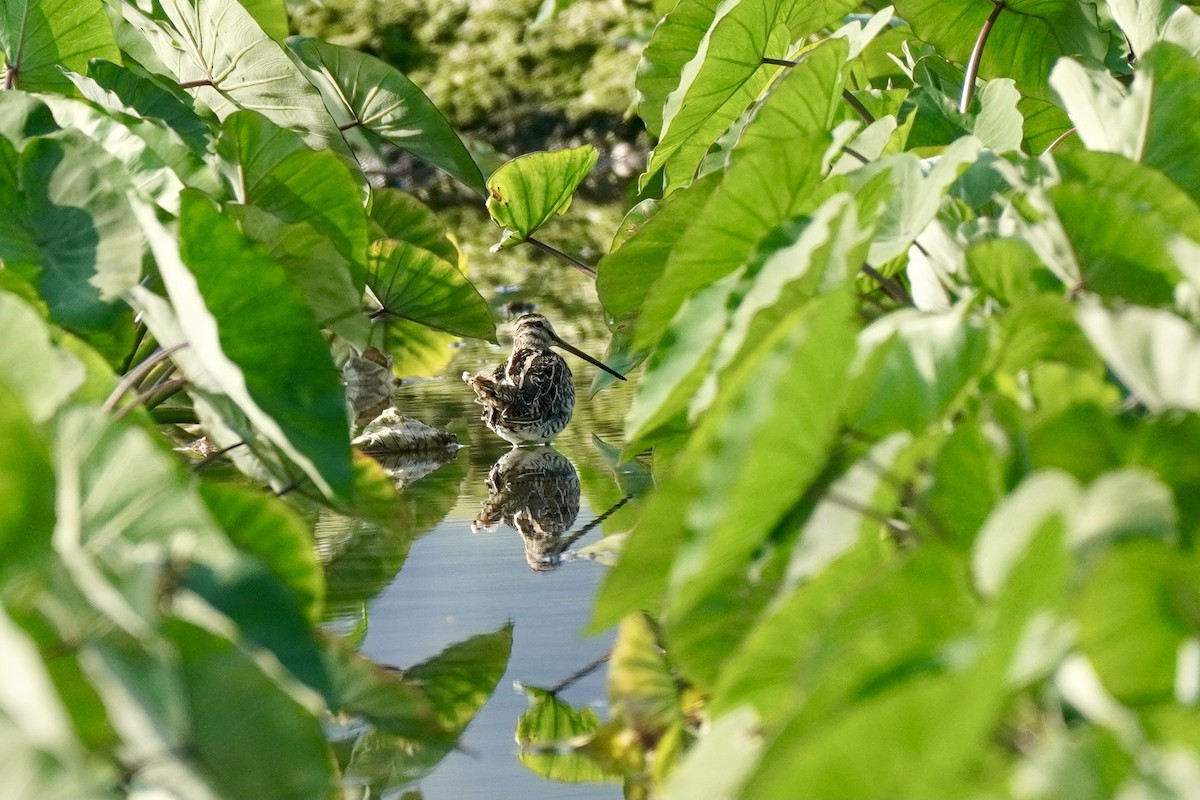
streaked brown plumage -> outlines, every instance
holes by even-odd
[[[513,350],[507,361],[490,372],[464,373],[463,378],[476,393],[476,402],[484,407],[481,418],[488,427],[515,446],[527,443],[547,444],[565,428],[572,415],[575,397],[571,371],[562,357],[550,348],[558,346],[624,380],[623,376],[570,345],[557,336],[548,320],[540,314],[532,313],[520,316],[515,323]]]

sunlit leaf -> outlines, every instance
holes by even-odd
[[[507,667],[512,647],[513,628],[510,623],[491,633],[477,635],[448,647],[432,658],[405,670],[405,678],[420,688],[429,700],[439,719],[448,730],[461,731],[488,700]]]
[[[554,780],[572,783],[609,780],[613,777],[586,755],[564,747],[574,739],[593,733],[599,729],[600,723],[595,711],[589,708],[577,710],[547,691],[534,687],[523,687],[531,702],[530,708],[522,714],[517,724],[516,737],[521,749],[518,757],[525,766],[538,775]]]
[[[671,253],[720,180],[720,173],[715,173],[699,180],[684,190],[674,193],[615,250],[601,259],[597,268],[596,289],[605,310],[612,317],[619,320],[637,313],[648,290],[662,272]]]
[[[178,96],[147,77],[114,63],[100,59],[94,59],[87,64],[87,77],[95,83],[91,86],[77,84],[84,96],[112,110],[119,104],[144,118],[158,120],[166,124],[198,154],[204,154],[211,132],[190,102],[191,98],[182,90],[175,90],[184,97]],[[103,96],[96,94],[92,86],[105,92]]]
[[[125,193],[98,171],[91,141],[78,132],[67,131],[29,141],[20,156],[20,188],[26,202],[12,209],[26,233],[13,253],[10,243],[0,242],[0,255],[11,268],[32,274],[57,323],[73,329],[104,330],[114,323],[124,312],[114,301],[140,278],[142,239]],[[0,228],[0,237],[13,231]],[[26,249],[34,241],[37,249]]]
[[[1108,5],[1113,18],[1126,34],[1133,54],[1139,56],[1149,51],[1156,42],[1167,41],[1179,45],[1196,57],[1200,57],[1200,14],[1195,9],[1174,0],[1109,0]]]
[[[981,78],[1012,78],[1023,95],[1051,100],[1047,80],[1056,60],[1063,56],[1081,56],[1096,62],[1102,62],[1108,49],[1107,35],[1100,31],[1093,7],[1075,0],[1019,0],[1002,7],[988,37],[979,66]],[[939,2],[932,0],[901,0],[896,4],[897,15],[909,23],[920,38],[936,46],[945,57],[965,65],[968,61],[980,31],[993,9],[993,5],[962,0]]]
[[[657,734],[680,721],[679,692],[668,663],[646,618],[638,612],[627,616],[620,624],[608,668],[608,691],[614,712],[637,730],[649,735]]]
[[[181,85],[186,85],[196,98],[223,119],[239,109],[254,109],[281,127],[299,134],[313,149],[332,149],[356,172],[359,166],[317,91],[288,56],[280,43],[271,38],[237,0],[167,0],[161,3],[163,17],[148,16],[132,4],[122,4],[120,10],[127,22],[139,29],[156,54]]]
[[[31,562],[48,555],[55,514],[55,481],[48,452],[38,434],[21,398],[9,388],[6,371],[0,366],[0,483],[11,500],[0,508],[0,546],[2,573],[7,576],[13,571],[31,566]],[[0,320],[7,320],[7,313],[0,307]],[[12,296],[0,294],[0,302]]]
[[[429,251],[407,242],[385,239],[371,244],[368,254],[368,286],[387,315],[408,319],[447,332],[496,342],[495,326],[487,302],[458,268]]]
[[[400,72],[373,56],[313,38],[292,37],[287,44],[305,66],[308,76],[320,90],[330,113],[339,125],[351,125],[382,141],[390,143],[437,167],[480,194],[484,194],[484,180],[479,168],[447,120],[419,88]]]
[[[188,346],[207,374],[189,376],[203,388],[210,387],[231,398],[256,426],[323,490],[338,496],[348,496],[351,483],[348,433],[343,387],[310,311],[280,265],[269,258],[199,195],[183,194],[180,249],[148,214],[139,214]]]
[[[1082,305],[1077,313],[1080,326],[1108,366],[1142,404],[1155,411],[1173,407],[1200,410],[1200,339],[1192,325],[1169,311],[1135,307],[1111,311],[1096,303]]]
[[[288,268],[288,276],[300,290],[321,327],[327,327],[361,349],[366,347],[369,322],[361,310],[368,238],[366,216],[356,178],[331,151],[311,151],[296,134],[271,123],[266,117],[251,111],[237,111],[224,120],[218,150],[233,181],[238,205],[227,206],[229,211],[243,222],[243,232],[263,245],[270,255]]]
[[[977,324],[964,319],[965,307],[950,311],[924,314],[906,309],[881,318],[860,334],[860,351],[850,398],[848,420],[856,430],[881,435],[901,427],[916,432],[945,412],[976,376],[987,352],[988,332]]]
[[[218,523],[238,548],[261,558],[294,595],[297,603],[311,623],[317,623],[323,610],[324,578],[313,551],[311,535],[303,523],[287,505],[265,493],[238,486],[205,482],[200,485],[200,495]]]
[[[657,138],[661,135],[663,108],[669,95],[679,85],[682,69],[693,57],[714,19],[719,0],[686,0],[675,4],[657,26],[642,55],[637,71],[636,87],[638,113],[645,123],[648,131]]]
[[[0,379],[15,396],[20,398],[28,413],[39,423],[48,419],[84,379],[84,370],[78,361],[54,346],[46,325],[34,309],[14,295],[6,292],[0,292]]]
[[[509,247],[524,241],[553,216],[565,213],[569,207],[574,193],[598,161],[599,153],[591,144],[572,149],[528,154],[509,161],[489,177],[487,207],[492,219],[504,229],[499,247]]]
[[[754,3],[722,3],[714,12],[708,29],[696,45],[695,55],[680,68],[678,83],[666,98],[660,138],[647,167],[647,175],[653,174],[684,147],[694,151],[669,180],[667,191],[686,183],[708,147],[744,109],[776,67],[763,65],[763,57],[786,58],[792,43],[840,18],[853,7],[853,3],[834,0],[818,3],[797,3],[784,0]],[[744,90],[745,103],[728,104]]]
[[[713,722],[670,775],[661,793],[662,800],[690,800],[699,796],[720,797],[734,797],[760,759],[765,743],[760,729],[761,721],[751,708],[744,708],[722,715]]]
[[[1175,45],[1159,43],[1141,56],[1132,85],[1127,90],[1111,76],[1066,58],[1055,66],[1052,82],[1055,90],[1061,97],[1082,141],[1091,149],[1114,152],[1156,168],[1166,175],[1195,200],[1200,203],[1200,166],[1192,155],[1200,145],[1200,120],[1192,112],[1192,89],[1200,78],[1200,62]]]
[[[4,72],[5,89],[15,88],[32,92],[70,92],[71,86],[59,67],[83,73],[90,58],[119,59],[119,54],[104,3],[97,0],[14,0],[5,4],[0,20],[0,50]]]
[[[373,190],[369,220],[371,241],[382,239],[394,239],[410,243],[433,253],[443,260],[456,265],[460,263],[459,250],[449,235],[445,225],[430,208],[412,195],[393,188],[384,188]]]
[[[238,0],[241,4],[251,15],[266,34],[277,40],[282,41],[288,34],[289,30],[286,6],[282,0]]]
[[[1114,545],[1096,564],[1082,591],[1080,612],[1080,643],[1107,689],[1125,703],[1141,705],[1170,700],[1175,693],[1177,661],[1182,658],[1181,647],[1200,630],[1200,563],[1194,553],[1184,553],[1158,539],[1134,539]]]
[[[829,135],[823,132],[785,143],[765,144],[735,159],[719,185],[672,251],[661,275],[647,294],[635,331],[634,347],[648,351],[660,338],[684,300],[693,292],[720,279],[742,266],[762,239],[782,223],[807,209],[810,196],[806,188],[818,180],[825,151],[830,142]]]

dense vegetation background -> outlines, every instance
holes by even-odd
[[[32,798],[130,796],[197,798],[377,796],[412,785],[448,752],[505,669],[512,631],[482,633],[409,670],[382,669],[354,652],[362,633],[322,627],[331,574],[313,550],[312,519],[326,531],[397,527],[437,511],[396,490],[374,461],[352,453],[341,366],[374,346],[403,373],[449,336],[495,340],[495,321],[443,219],[411,193],[378,180],[396,149],[447,174],[499,227],[497,248],[547,252],[595,279],[614,367],[640,370],[619,476],[647,452],[655,486],[638,498],[634,522],[604,541],[619,558],[595,602],[594,628],[617,626],[607,719],[539,694],[516,730],[526,766],[555,780],[622,780],[626,797],[1191,797],[1200,781],[1200,332],[1200,14],[1176,1],[906,0],[884,8],[837,0],[681,0],[672,7],[554,2],[512,10],[491,4],[324,5],[288,15],[274,0],[9,0],[0,16],[0,488],[0,648],[0,796]],[[604,253],[586,263],[542,240],[601,158],[583,132],[605,119],[600,145],[637,144],[611,70],[627,72],[650,151],[639,193]],[[510,149],[549,97],[561,113],[541,128],[553,150],[522,155]],[[585,66],[537,81],[545,57]]]

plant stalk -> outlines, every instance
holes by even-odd
[[[526,237],[525,241],[532,245],[539,250],[545,253],[556,256],[566,261],[584,274],[594,280],[597,274],[594,268],[571,256],[539,240],[532,237]]]
[[[976,41],[967,66],[965,80],[959,106],[959,113],[967,114],[974,95],[975,84],[984,48],[991,31],[999,15],[1005,6],[1004,0],[995,1],[992,11],[982,27]]]
[[[124,376],[103,404],[103,409],[110,412],[114,410],[117,403],[123,395],[136,385],[158,364],[167,359],[176,352],[187,346],[187,341],[165,349],[157,350],[135,368]]]
[[[883,291],[892,299],[899,303],[909,306],[913,306],[913,300],[903,285],[891,278],[884,275],[868,264],[863,264],[861,270],[878,283]]]
[[[182,82],[179,84],[179,88],[184,89],[189,89],[203,87],[215,87],[215,85],[211,78],[206,78],[192,81]]]
[[[1042,155],[1053,151],[1059,144],[1072,135],[1077,133],[1077,128],[1072,127],[1059,136],[1043,151]]]
[[[18,68],[16,64],[8,64],[5,70],[3,85],[3,90],[7,91],[13,89],[15,85]]]

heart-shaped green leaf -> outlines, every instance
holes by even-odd
[[[598,160],[599,153],[591,144],[572,149],[524,155],[504,164],[487,181],[488,197],[487,208],[493,220],[505,229],[498,247],[510,247],[523,241],[555,214],[564,214],[569,207],[574,193]]]

